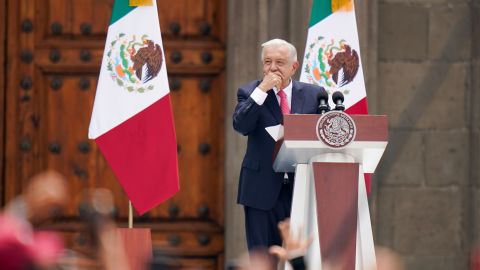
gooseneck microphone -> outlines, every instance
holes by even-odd
[[[329,105],[328,104],[328,94],[325,89],[321,89],[321,90],[317,95],[317,100],[319,105],[317,111],[317,113],[323,114],[329,111],[330,109]]]
[[[339,91],[333,92],[332,99],[335,105],[335,109],[334,110],[340,111],[344,111],[345,109],[345,107],[343,103],[344,101],[344,95]]]

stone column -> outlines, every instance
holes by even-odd
[[[472,51],[472,94],[471,111],[473,115],[472,120],[472,128],[471,139],[473,147],[472,155],[471,170],[472,179],[471,184],[471,215],[473,219],[473,225],[471,239],[474,239],[474,245],[478,248],[480,248],[480,169],[480,142],[480,89],[480,0],[476,0],[471,3],[473,16],[472,31],[473,38]]]

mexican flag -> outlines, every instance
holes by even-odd
[[[115,0],[105,46],[89,130],[89,138],[94,139],[138,213],[143,214],[175,194],[179,189],[177,153],[177,147],[169,89],[165,59],[156,4],[156,0],[147,6],[129,6],[129,0]]]
[[[353,0],[313,0],[312,10],[300,80],[304,82],[315,84],[324,87],[330,95],[336,91],[341,91],[344,95],[345,112],[351,114],[368,114],[365,85],[362,66],[356,20]],[[358,185],[357,201],[353,204],[347,206],[345,216],[340,216],[337,221],[331,220],[321,222],[315,217],[307,227],[319,229],[312,233],[318,238],[322,229],[319,224],[326,224],[333,229],[330,234],[331,238],[323,239],[323,245],[318,241],[313,242],[306,256],[309,266],[313,269],[320,269],[328,264],[329,268],[365,270],[363,269],[376,269],[376,263],[373,238],[368,205],[367,192],[370,188],[369,176],[365,174],[365,185]],[[357,229],[349,232],[344,230],[353,224],[345,225],[345,220],[349,220],[352,216],[356,217],[353,225]],[[364,181],[360,173],[359,184]],[[334,107],[332,99],[329,106]],[[316,210],[312,210],[313,215],[316,215]]]
[[[322,86],[331,94],[336,91],[341,91],[345,96],[344,104],[346,108],[345,112],[352,114],[368,114],[365,85],[362,66],[356,20],[353,0],[313,0],[312,12],[309,26],[304,58],[301,72],[300,81],[306,82]],[[334,103],[330,101],[330,107]]]
[[[325,88],[330,95],[337,91],[341,91],[344,95],[345,112],[349,114],[368,114],[367,98],[362,66],[354,5],[354,0],[313,0],[312,9],[303,63],[301,71],[300,81],[319,85]],[[371,174],[365,174],[365,181],[368,194],[371,188]],[[333,101],[329,100],[330,106],[334,107]]]

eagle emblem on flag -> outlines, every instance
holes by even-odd
[[[154,84],[148,83],[158,75],[162,67],[163,61],[163,55],[161,46],[152,40],[146,35],[139,37],[136,35],[128,36],[124,33],[120,33],[117,38],[112,41],[107,52],[107,69],[112,79],[121,87],[130,92],[134,92],[143,93],[154,89]]]
[[[304,70],[310,83],[323,86],[328,89],[344,87],[353,81],[358,73],[360,62],[357,50],[354,49],[343,39],[337,42],[333,39],[327,41],[324,37],[319,36],[316,40],[307,47],[307,51],[305,57],[306,64]],[[348,94],[349,90],[347,89],[342,89],[343,94]]]

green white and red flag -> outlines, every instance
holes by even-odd
[[[353,0],[314,0],[312,7],[311,17],[309,25],[308,34],[300,79],[301,81],[323,86],[330,95],[336,91],[341,91],[344,95],[345,99],[344,104],[346,108],[346,112],[350,114],[368,114],[368,110],[365,87],[355,13]]]
[[[115,0],[105,46],[89,130],[89,137],[95,141],[138,213],[142,214],[168,199],[179,190],[177,146],[165,59],[156,2],[146,6],[129,6],[129,0]]]

